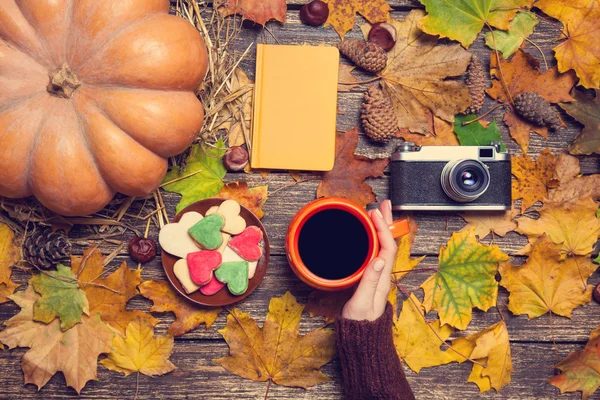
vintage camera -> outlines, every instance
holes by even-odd
[[[512,204],[511,193],[511,163],[509,153],[501,151],[501,143],[494,142],[489,146],[419,146],[405,141],[392,155],[390,196],[394,210],[509,210]]]

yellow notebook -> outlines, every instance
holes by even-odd
[[[253,105],[251,168],[327,171],[332,169],[334,164],[337,105],[337,91],[339,52],[336,47],[271,45],[257,44],[256,79]]]

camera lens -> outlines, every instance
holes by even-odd
[[[448,197],[458,202],[468,202],[473,201],[480,197],[487,189],[489,185],[489,173],[487,168],[484,164],[477,160],[469,159],[463,159],[461,160],[454,160],[447,163],[442,172],[441,177],[441,184],[444,191]]]

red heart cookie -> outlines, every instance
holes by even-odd
[[[221,290],[225,285],[225,284],[219,281],[214,277],[210,280],[210,282],[200,288],[200,292],[205,295],[210,296],[211,296],[215,294]]]
[[[229,247],[233,250],[246,261],[257,261],[262,255],[262,250],[259,245],[259,244],[263,237],[262,231],[257,226],[248,226],[242,233],[232,238],[228,243]]]
[[[213,270],[217,269],[222,264],[222,257],[221,253],[215,250],[203,250],[197,252],[189,253],[187,256],[187,261],[191,280],[197,285],[201,286],[209,283],[213,276]]]

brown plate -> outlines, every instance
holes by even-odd
[[[241,205],[241,210],[240,215],[246,222],[247,226],[256,226],[260,228],[263,233],[263,240],[261,245],[263,250],[263,256],[259,259],[254,277],[249,280],[248,288],[244,294],[237,296],[230,293],[226,286],[214,295],[210,296],[203,295],[199,290],[191,294],[186,293],[173,271],[174,263],[180,259],[162,250],[162,264],[169,281],[176,291],[189,300],[197,304],[205,306],[222,306],[234,304],[244,299],[251,294],[262,281],[266,273],[269,263],[269,240],[265,228],[257,217],[248,209]],[[187,212],[194,211],[205,215],[206,211],[211,207],[220,205],[225,199],[215,198],[211,198],[196,202],[190,205],[177,214],[171,222],[178,222],[183,214]]]

